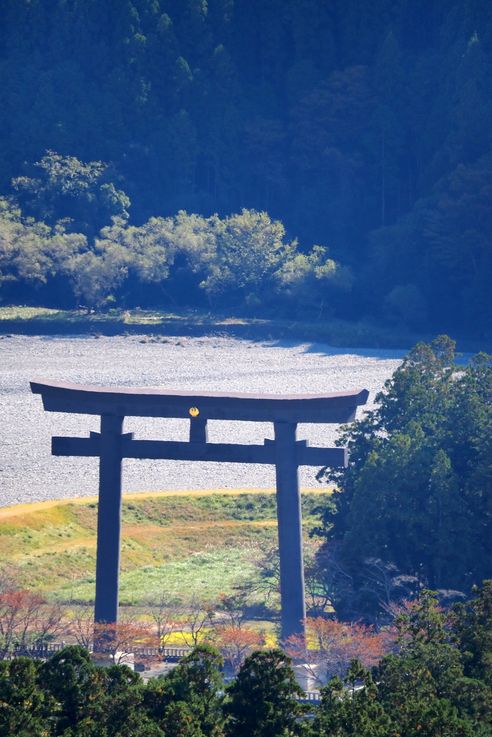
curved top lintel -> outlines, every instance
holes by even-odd
[[[338,393],[289,395],[211,392],[142,387],[107,387],[56,382],[40,379],[31,381],[31,392],[42,395],[44,410],[84,414],[189,418],[190,406],[198,407],[203,419],[221,419],[251,421],[272,421],[330,423],[348,422],[354,417],[357,406],[364,405],[369,397],[366,389]]]

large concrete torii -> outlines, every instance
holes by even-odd
[[[281,641],[293,635],[304,635],[305,615],[301,504],[297,470],[300,465],[341,467],[346,465],[347,456],[345,448],[309,447],[306,441],[296,441],[297,423],[345,423],[354,419],[357,407],[367,402],[368,390],[322,395],[271,395],[206,393],[144,388],[85,386],[36,380],[31,383],[32,393],[41,394],[45,411],[101,415],[100,433],[90,433],[90,437],[52,437],[52,455],[99,457],[99,501],[98,505],[95,622],[114,623],[118,617],[118,602],[122,498],[121,477],[123,458],[184,460],[268,464],[275,465],[276,479],[281,598]],[[232,420],[274,423],[274,440],[265,440],[263,445],[219,443],[208,443],[207,438],[207,420]],[[176,418],[190,418],[189,442],[134,439],[133,434],[121,432],[125,416]]]

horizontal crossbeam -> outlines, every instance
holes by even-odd
[[[134,440],[130,434],[121,438],[121,458],[178,460],[268,464],[272,465],[276,464],[276,450],[274,441],[266,441],[264,445],[217,443],[206,443],[146,440]],[[298,466],[331,466],[340,467],[346,465],[347,456],[345,448],[333,448],[311,447],[302,441],[295,445]],[[58,456],[73,456],[96,457],[100,456],[100,434],[92,433],[90,438],[68,437],[52,437],[52,454]]]

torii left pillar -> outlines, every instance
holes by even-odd
[[[118,621],[119,583],[121,535],[122,483],[122,430],[124,417],[116,415],[101,415],[99,476],[99,501],[98,510],[96,576],[95,609],[95,623],[114,623]]]

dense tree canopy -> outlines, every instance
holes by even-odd
[[[378,397],[376,409],[346,428],[341,440],[350,450],[349,468],[330,472],[329,477],[338,484],[324,518],[326,568],[332,578],[338,567],[345,572],[333,581],[334,596],[341,611],[372,611],[418,586],[468,591],[488,574],[492,567],[491,522],[491,482],[492,363],[490,355],[478,354],[465,367],[455,364],[454,342],[443,336],[430,344],[418,344],[408,355]]]
[[[369,4],[354,0],[123,0],[4,0],[0,10],[0,104],[4,123],[0,148],[0,193],[14,195],[24,217],[33,216],[41,233],[28,232],[35,243],[62,220],[64,235],[53,250],[75,250],[71,268],[84,272],[71,287],[64,275],[33,294],[34,282],[3,288],[3,299],[71,304],[77,299],[96,305],[105,299],[99,287],[87,295],[87,278],[110,284],[117,300],[128,266],[93,243],[102,227],[111,227],[110,217],[126,218],[131,211],[133,227],[186,210],[207,219],[217,212],[220,221],[243,210],[269,213],[272,222],[283,221],[289,236],[301,241],[290,275],[312,263],[311,243],[330,248],[330,257],[347,269],[346,290],[333,301],[330,280],[325,286],[327,305],[352,318],[366,316],[404,326],[480,336],[490,334],[492,259],[490,246],[492,13],[488,2],[453,0],[445,3],[383,0]],[[243,261],[232,295],[243,308],[252,308],[252,291],[262,310],[271,291],[272,254],[259,258],[260,238]],[[237,233],[227,226],[220,234],[217,262],[201,277],[210,293],[227,286],[237,263]],[[188,290],[188,267],[176,276],[181,288],[132,288],[126,299],[139,305],[143,293],[159,305],[186,291],[189,304],[199,304],[203,293],[196,285]],[[288,311],[312,307],[309,287],[296,292]],[[33,263],[34,277],[44,271],[41,257]],[[316,313],[324,317],[324,301],[317,298]],[[67,241],[67,235],[79,234],[77,244]]]
[[[483,610],[491,605],[489,581],[465,609],[456,609],[453,621],[439,606],[432,592],[424,591],[417,602],[396,620],[398,647],[396,652],[384,658],[371,674],[354,661],[343,682],[336,677],[323,690],[323,699],[314,721],[313,733],[322,737],[383,737],[468,737],[491,734],[492,692],[487,681],[490,675],[490,664],[475,677],[471,678],[462,633],[483,633],[483,628],[492,625],[490,614],[483,616]],[[468,629],[471,620],[462,616],[465,611],[472,615],[480,613],[481,627]],[[490,646],[482,640],[479,649],[482,660],[490,654]]]
[[[223,681],[220,669],[223,661],[217,652],[206,644],[198,647],[181,661],[180,665],[170,673],[168,678],[151,680],[145,696],[145,704],[149,716],[158,722],[165,734],[171,737],[220,737],[223,733],[223,717],[221,709],[223,698]]]
[[[288,658],[279,649],[254,653],[246,659],[233,682],[224,690],[218,653],[207,647],[197,648],[169,673],[146,683],[126,666],[96,667],[85,650],[68,646],[44,664],[19,657],[0,662],[0,734],[27,737],[223,737],[394,737],[489,737],[492,733],[492,681],[491,676],[492,586],[489,580],[466,603],[445,612],[431,591],[425,591],[395,618],[396,640],[391,654],[384,657],[371,674],[355,659],[342,676],[333,678],[321,691],[322,703],[305,705]]]
[[[22,300],[45,299],[58,306],[82,305],[96,309],[115,304],[147,306],[167,300],[182,306],[205,304],[212,307],[273,310],[277,315],[284,312],[304,314],[332,309],[337,300],[350,286],[350,273],[330,258],[326,248],[315,246],[307,254],[300,252],[297,241],[287,241],[285,229],[279,221],[272,221],[267,213],[248,210],[221,219],[216,215],[206,218],[181,212],[175,217],[153,217],[140,226],[131,225],[123,214],[113,215],[111,223],[92,236],[82,232],[72,232],[73,218],[68,217],[50,225],[24,216],[11,200],[0,199],[0,288],[5,298]],[[82,228],[89,233],[98,218],[98,206],[91,200],[87,201],[96,208]]]
[[[226,730],[227,737],[284,737],[302,734],[300,722],[302,710],[296,699],[303,693],[295,680],[289,659],[280,649],[271,651],[254,653],[245,660],[236,679],[228,689],[228,699],[225,706],[225,711],[227,715]]]

